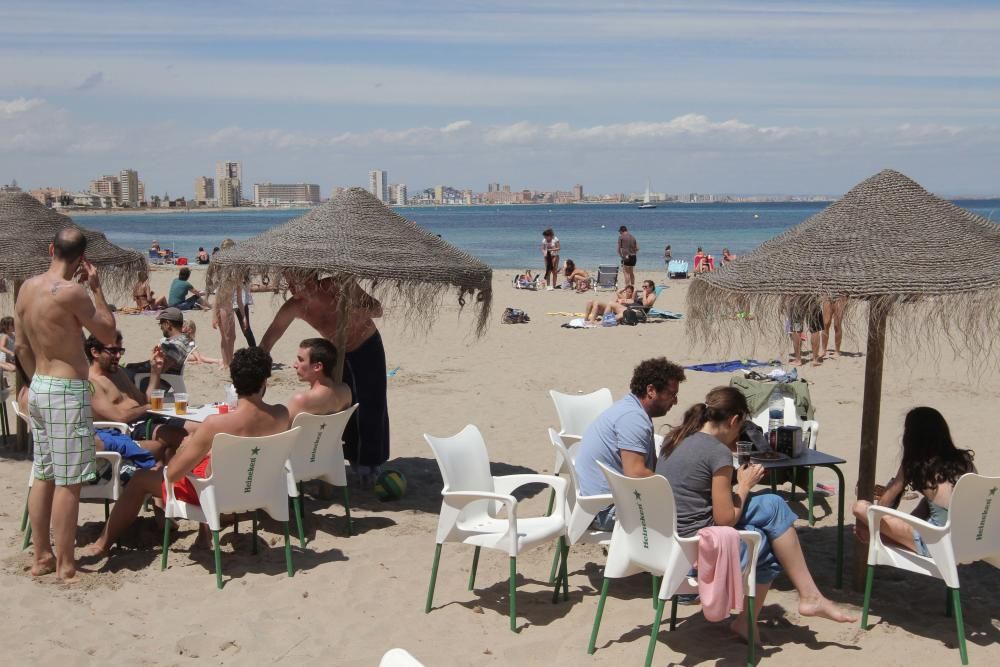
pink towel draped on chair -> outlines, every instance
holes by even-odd
[[[699,530],[698,565],[697,571],[698,587],[703,613],[706,619],[712,622],[720,621],[728,617],[732,609],[742,609],[744,599],[743,580],[740,564],[740,546],[741,540],[738,532],[733,527],[711,526]]]

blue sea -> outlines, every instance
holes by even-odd
[[[571,258],[581,267],[592,270],[600,263],[617,263],[617,229],[624,224],[636,237],[640,246],[638,267],[648,270],[662,268],[664,245],[671,244],[674,258],[691,258],[698,246],[720,259],[724,246],[740,255],[821,211],[826,203],[702,204],[667,204],[641,211],[634,204],[608,205],[401,207],[395,211],[496,268],[541,269],[541,232],[552,227],[561,242],[561,259]],[[271,209],[222,212],[139,214],[121,213],[79,216],[76,223],[104,232],[113,243],[145,252],[153,239],[192,259],[201,245],[209,251],[227,237],[240,241],[303,214],[305,210]],[[954,203],[995,221],[1000,221],[1000,200],[962,200]]]

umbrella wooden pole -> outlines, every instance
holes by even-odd
[[[882,387],[886,324],[886,313],[870,304],[862,413],[860,449],[859,453],[857,499],[873,501],[877,458],[878,436]],[[864,590],[868,547],[856,539],[854,554],[854,585],[856,590]]]

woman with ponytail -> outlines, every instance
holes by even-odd
[[[749,412],[745,397],[733,387],[717,387],[709,392],[704,401],[688,409],[680,426],[673,429],[667,437],[656,471],[670,482],[677,508],[677,533],[682,536],[694,536],[701,528],[717,525],[758,532],[762,537],[757,566],[756,612],[757,616],[773,581],[784,569],[799,595],[799,613],[803,616],[819,616],[840,622],[853,622],[857,618],[848,614],[822,595],[809,572],[794,526],[796,517],[781,497],[772,493],[750,493],[763,477],[764,469],[760,464],[743,465],[736,472],[736,490],[733,489],[733,455],[743,424]],[[746,621],[745,610],[730,626],[745,639]],[[748,561],[747,554],[742,553],[743,564]]]

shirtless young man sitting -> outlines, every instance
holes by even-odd
[[[119,360],[124,352],[122,334],[118,331],[114,345],[106,346],[93,336],[88,337],[84,343],[85,351],[90,362],[89,377],[93,387],[92,412],[95,420],[121,422],[129,425],[131,429],[127,435],[151,452],[157,461],[165,461],[169,456],[170,451],[176,449],[187,434],[194,431],[197,423],[174,418],[161,417],[148,414],[150,406],[147,396],[141,393],[129,379],[127,374],[119,365]],[[154,348],[154,353],[150,363],[151,373],[149,387],[157,387],[164,360],[159,348]]]
[[[280,433],[288,429],[289,420],[288,409],[284,406],[265,403],[263,399],[271,371],[272,361],[270,356],[260,348],[247,348],[236,351],[230,369],[231,378],[238,397],[237,408],[227,413],[209,416],[193,435],[187,437],[167,466],[168,483],[174,484],[175,497],[191,504],[198,504],[197,492],[186,476],[190,472],[199,477],[211,476],[211,452],[215,434],[225,433],[240,436],[265,436]],[[100,556],[106,554],[119,536],[135,521],[147,494],[165,498],[162,470],[141,470],[136,472],[115,505],[102,534],[84,553],[88,556]]]
[[[115,319],[104,297],[95,268],[85,259],[86,239],[79,228],[67,227],[58,232],[49,248],[51,263],[47,272],[29,279],[22,285],[15,305],[16,355],[25,376],[31,378],[28,401],[34,443],[33,482],[29,497],[29,512],[35,547],[31,574],[38,576],[55,571],[58,578],[67,584],[78,581],[74,556],[81,486],[96,477],[95,437],[91,414],[87,359],[82,344],[83,328],[89,329],[99,340],[112,344],[115,336]],[[84,286],[91,288],[92,301]]]
[[[310,338],[302,341],[299,346],[294,367],[299,379],[309,384],[307,389],[294,395],[288,405],[290,422],[299,414],[327,415],[342,411],[351,405],[351,390],[345,383],[333,381],[333,377],[337,354],[335,346],[324,338]]]

